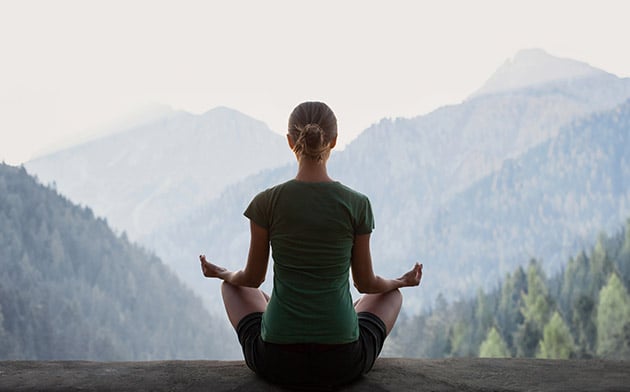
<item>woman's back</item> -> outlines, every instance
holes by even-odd
[[[353,306],[349,288],[349,273],[354,235],[371,233],[373,226],[373,217],[370,205],[367,197],[337,182],[304,182],[292,180],[260,193],[252,202],[244,214],[253,221],[269,230],[274,262],[274,287],[270,302],[263,317],[262,336],[265,341],[276,343],[348,343],[356,340],[358,336],[357,316]]]

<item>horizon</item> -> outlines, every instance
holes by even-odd
[[[497,0],[489,0],[470,4],[463,2],[425,2],[421,4],[394,2],[385,7],[370,3],[349,2],[341,4],[326,1],[305,15],[305,7],[284,0],[263,4],[246,1],[219,4],[163,3],[140,2],[87,5],[78,1],[1,3],[0,8],[0,39],[8,60],[0,64],[0,161],[19,165],[37,156],[101,136],[119,126],[154,114],[165,106],[197,115],[222,105],[264,122],[274,131],[280,133],[292,108],[303,100],[321,100],[331,105],[339,120],[340,135],[339,146],[343,148],[371,125],[385,118],[422,116],[444,106],[461,103],[481,88],[499,67],[523,49],[540,48],[552,56],[579,61],[620,77],[630,77],[630,53],[620,50],[630,29],[623,19],[630,9],[630,3],[613,0],[589,4],[560,1],[550,4],[540,1],[505,4]]]

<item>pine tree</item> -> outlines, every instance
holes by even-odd
[[[626,222],[624,237],[622,246],[618,257],[617,264],[622,281],[626,287],[630,287],[630,218]]]
[[[448,315],[448,305],[442,294],[439,294],[436,300],[436,307],[426,320],[424,337],[428,340],[425,353],[428,357],[435,358],[442,358],[451,353],[450,342],[448,332],[449,328]]]
[[[543,329],[548,320],[551,307],[551,303],[545,277],[541,267],[536,260],[531,260],[527,270],[527,291],[522,294],[522,305],[520,309],[525,321],[518,328],[515,335],[515,343],[517,356],[526,357],[534,357],[540,341],[542,337]]]
[[[7,358],[9,355],[10,350],[9,343],[8,335],[4,329],[4,320],[1,303],[0,305],[0,358]]]
[[[574,304],[582,296],[592,297],[596,293],[588,293],[587,291],[590,283],[589,260],[584,252],[580,252],[576,258],[571,258],[568,263],[564,271],[559,298],[559,305],[566,316],[570,319],[573,317]]]
[[[574,340],[568,327],[558,312],[556,311],[551,318],[545,327],[543,333],[543,338],[540,344],[540,349],[537,355],[538,358],[556,359],[566,359],[570,358],[575,350]]]
[[[526,288],[526,275],[522,267],[519,266],[513,275],[508,274],[501,288],[501,293],[496,316],[498,328],[503,331],[515,331],[519,325],[523,323],[523,316],[520,310],[522,303],[522,294]],[[508,347],[513,347],[513,334],[507,332],[506,341]]]
[[[527,292],[522,294],[523,305],[521,311],[525,320],[531,322],[537,328],[542,330],[548,319],[551,307],[549,295],[544,272],[537,261],[532,260],[527,271]]]
[[[600,288],[606,284],[606,281],[613,269],[613,264],[610,258],[609,252],[606,247],[607,237],[604,233],[600,234],[597,242],[593,250],[590,261],[590,271],[589,276],[591,280],[589,287],[589,292],[592,295],[596,295]]]
[[[630,348],[627,336],[627,332],[630,328],[630,297],[626,289],[616,273],[612,273],[606,285],[601,289],[599,297],[599,302],[597,310],[597,347],[596,352],[598,356],[617,359],[630,359]]]
[[[480,289],[478,289],[476,300],[475,313],[475,331],[474,338],[476,342],[476,345],[484,339],[486,332],[493,322],[493,316],[494,310],[491,302],[489,296]]]
[[[481,345],[479,351],[479,357],[500,358],[511,357],[510,352],[504,340],[501,336],[497,330],[493,325],[489,331],[486,338]]]
[[[595,300],[589,296],[583,295],[575,301],[573,305],[572,320],[574,335],[577,339],[578,352],[576,353],[579,358],[590,358],[593,356],[596,338],[596,328],[594,319],[595,311]]]
[[[450,354],[453,356],[466,357],[475,356],[477,353],[477,346],[473,347],[472,327],[470,321],[461,319],[452,326],[449,334],[449,338],[451,350]]]

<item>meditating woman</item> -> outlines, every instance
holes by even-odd
[[[204,255],[199,256],[205,277],[223,279],[222,295],[229,320],[236,330],[248,368],[270,382],[293,387],[334,387],[349,383],[370,370],[397,318],[403,301],[399,288],[419,285],[422,274],[422,265],[417,263],[399,279],[384,279],[374,274],[369,243],[374,221],[370,203],[367,197],[332,179],[328,176],[326,164],[337,139],[337,122],[334,113],[326,104],[319,102],[305,102],[295,108],[289,118],[287,140],[298,161],[298,170],[295,178],[259,193],[243,213],[250,221],[251,238],[248,257],[244,270],[230,271],[209,262]],[[259,289],[266,275],[271,245],[273,252],[273,290],[270,297]],[[350,269],[356,290],[365,294],[353,303],[349,285]]]

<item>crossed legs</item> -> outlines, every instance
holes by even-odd
[[[224,304],[229,320],[235,330],[240,320],[248,314],[256,312],[264,312],[267,306],[269,300],[269,296],[259,289],[250,287],[236,286],[226,282],[222,282],[221,289]]]
[[[247,287],[237,286],[223,282],[221,288],[223,300],[229,320],[235,329],[242,318],[251,313],[265,311],[270,297],[260,289]],[[394,290],[386,293],[363,295],[354,305],[356,312],[369,312],[375,314],[386,324],[387,334],[389,334],[393,327],[400,311],[402,304],[402,293],[398,290]]]
[[[362,312],[369,312],[374,314],[380,318],[384,323],[386,327],[386,333],[389,334],[394,326],[402,305],[402,293],[397,289],[386,293],[372,294],[365,294],[360,299],[355,302],[354,306],[357,313]]]

